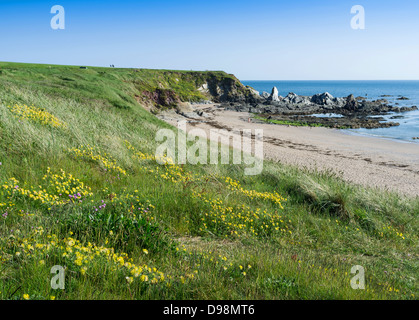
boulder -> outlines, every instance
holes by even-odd
[[[320,105],[330,105],[334,104],[334,101],[335,99],[330,93],[326,92],[325,93],[313,95],[310,102]]]
[[[400,112],[407,112],[414,111],[418,110],[417,106],[414,106],[410,107],[402,107],[400,108]]]
[[[353,94],[350,94],[346,99],[346,103],[344,107],[345,109],[353,111],[357,109],[358,107],[358,102]]]
[[[294,93],[289,93],[282,101],[289,104],[299,104],[306,105],[310,104],[310,98],[302,96],[300,96]]]
[[[261,95],[262,98],[268,99],[270,96],[270,94],[268,92],[264,91]]]

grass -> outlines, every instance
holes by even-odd
[[[205,73],[193,72],[95,68],[81,69],[77,67],[0,63],[0,299],[325,299],[416,299],[418,292],[418,226],[419,200],[346,183],[332,173],[316,172],[266,161],[261,176],[245,177],[242,165],[158,165],[154,158],[156,131],[171,127],[143,109],[138,98],[144,90],[163,87],[174,92],[186,102],[189,93],[198,95]],[[353,290],[350,285],[351,267],[359,264],[366,269],[366,290]],[[51,267],[58,265],[66,267],[66,290],[51,290]],[[34,106],[27,118],[12,110],[14,105]]]

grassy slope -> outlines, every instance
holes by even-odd
[[[0,63],[0,285],[0,299],[21,299],[25,293],[32,299],[48,299],[51,295],[61,299],[406,299],[417,298],[419,201],[348,184],[328,173],[311,173],[303,169],[266,162],[263,174],[246,178],[240,165],[160,166],[154,162],[134,155],[140,151],[152,155],[156,146],[154,139],[157,130],[170,127],[144,110],[135,97],[141,91],[158,87],[172,88],[184,101],[189,96],[200,98],[195,86],[200,85],[206,73],[91,68],[84,70],[73,67]],[[61,180],[57,179],[60,190],[43,178],[49,167],[53,173],[59,173],[61,169],[79,179],[91,188],[92,195],[70,203]],[[34,121],[18,120],[6,106],[16,104],[34,105],[52,114],[67,126],[57,128]],[[38,190],[40,184],[50,196],[55,194],[69,203],[51,206],[19,193],[23,190]],[[50,288],[50,270],[53,265],[66,265],[66,289],[55,291]],[[353,290],[350,285],[350,270],[356,264],[366,268],[367,290]],[[92,145],[103,158],[82,158],[67,150]],[[256,190],[265,194],[240,192],[225,181],[227,176],[239,181],[245,191]],[[10,178],[19,180],[17,189],[5,188]],[[108,258],[105,248],[113,249],[117,254]],[[280,207],[275,192],[286,198]],[[81,186],[74,186],[71,194],[81,191]],[[95,250],[89,243],[104,247]],[[153,266],[164,274],[155,273]],[[136,150],[128,149],[127,142]],[[143,268],[135,269],[130,263]],[[228,76],[217,72],[218,77]]]

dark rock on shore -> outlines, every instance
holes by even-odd
[[[384,118],[358,117],[317,117],[310,115],[262,115],[262,117],[268,120],[273,123],[276,121],[287,123],[296,123],[303,124],[309,126],[316,126],[320,125],[324,127],[334,128],[339,129],[351,129],[368,128],[366,129],[382,128],[398,126],[401,124],[393,122],[384,122]]]
[[[271,96],[270,95],[269,93],[264,91],[261,95],[262,98],[267,99]]]
[[[410,107],[402,107],[400,108],[400,112],[406,112],[418,110],[418,107],[416,106],[411,106],[413,107],[408,108]]]
[[[230,103],[224,106],[227,109],[244,112],[249,112],[261,114],[265,113],[280,114],[299,114],[328,113],[335,113],[343,115],[355,114],[370,115],[385,115],[391,112],[404,112],[417,110],[417,107],[396,107],[389,105],[387,100],[382,99],[371,101],[359,101],[352,95],[345,98],[335,98],[327,93],[310,97],[304,96],[300,96],[294,93],[290,93],[284,98],[278,96],[275,90],[268,99],[260,98],[252,103],[246,102],[240,103]]]
[[[328,106],[338,104],[341,102],[335,98],[330,94],[327,92],[322,94],[317,94],[313,96],[312,95],[311,101],[312,103],[320,105],[326,105]]]
[[[347,97],[345,107],[347,110],[351,110],[353,111],[357,110],[358,106],[358,102],[355,98],[354,95],[351,94],[351,95]]]

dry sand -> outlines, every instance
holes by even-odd
[[[264,153],[265,159],[270,159],[284,163],[313,169],[334,171],[346,181],[366,186],[378,187],[382,189],[396,191],[404,195],[419,196],[419,143],[406,143],[383,139],[361,136],[350,135],[338,130],[325,128],[293,127],[272,124],[247,122],[251,114],[229,111],[225,111],[216,105],[197,105],[192,108],[203,110],[210,114],[210,118],[190,119],[186,129],[203,128],[209,137],[209,130],[215,128],[224,128],[231,131],[245,129],[264,129]],[[167,113],[160,117],[172,125],[177,126],[178,121],[186,118],[174,113]]]

